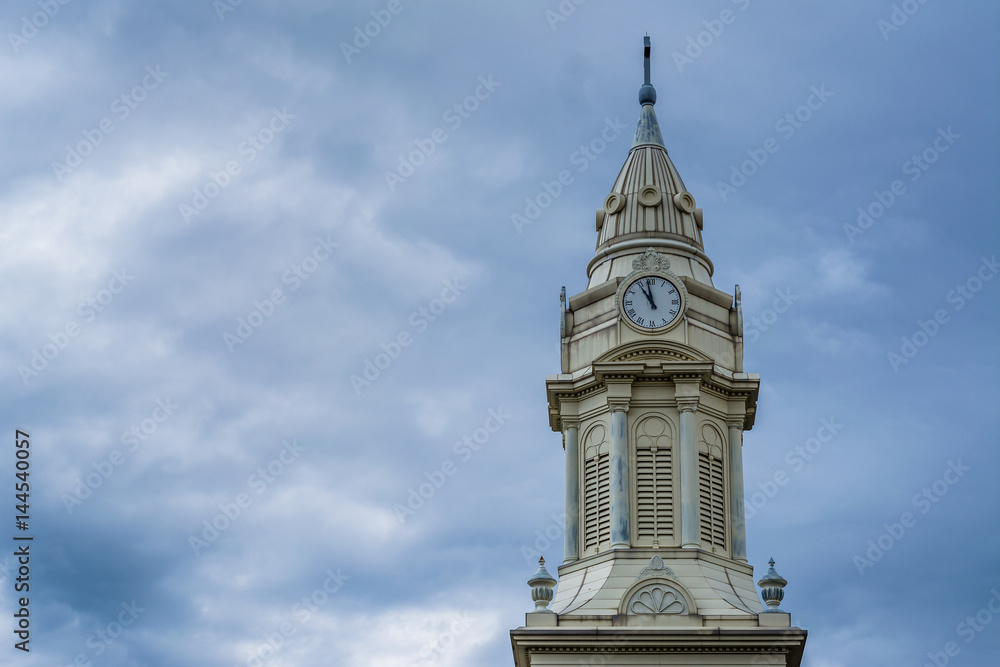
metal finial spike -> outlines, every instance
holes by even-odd
[[[651,83],[650,78],[650,59],[651,43],[648,35],[644,37],[644,84],[648,85]]]
[[[644,83],[640,89],[639,94],[639,99],[640,105],[655,104],[656,98],[656,93],[654,88],[651,83],[650,72],[650,59],[651,45],[650,38],[648,35],[644,37]]]

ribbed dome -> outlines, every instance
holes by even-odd
[[[631,255],[642,254],[649,246],[677,258],[673,270],[711,285],[712,263],[704,252],[701,231],[701,214],[667,153],[652,102],[642,104],[633,145],[611,190],[597,214],[598,228],[596,255],[587,267],[591,287],[618,276],[630,273]],[[640,99],[648,100],[654,96],[640,94]]]
[[[597,240],[597,251],[601,250],[615,243],[630,239],[652,237],[673,239],[689,243],[702,250],[702,240],[693,213],[683,211],[676,206],[673,199],[674,195],[687,192],[682,180],[664,147],[646,144],[632,148],[610,192],[624,195],[625,201],[622,209],[612,214],[613,206],[605,206],[606,216]]]

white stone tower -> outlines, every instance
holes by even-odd
[[[645,37],[645,82],[638,95],[641,108],[634,142],[619,175],[596,215],[597,249],[587,267],[588,289],[561,302],[561,374],[546,378],[550,426],[564,435],[566,488],[565,561],[559,568],[558,590],[543,564],[530,582],[537,607],[511,635],[516,667],[559,665],[799,665],[806,636],[779,607],[785,581],[771,568],[760,582],[769,608],[761,606],[746,556],[742,459],[743,432],[753,427],[760,377],[743,371],[742,315],[738,285],[731,295],[712,286],[713,265],[702,243],[703,217],[667,153],[654,110],[656,95],[649,76],[649,38]]]

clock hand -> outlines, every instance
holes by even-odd
[[[654,310],[658,309],[653,298],[652,294],[651,285],[644,291],[644,293],[648,300],[652,309]]]
[[[652,309],[656,309],[656,306],[653,300],[651,295],[651,291],[647,291],[647,290],[640,281],[639,285],[642,292],[647,299]]]

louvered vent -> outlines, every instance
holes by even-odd
[[[702,427],[702,437],[699,449],[699,511],[701,538],[704,547],[718,553],[726,553],[725,493],[724,468],[722,454],[722,438],[717,430],[707,424]]]
[[[610,544],[611,535],[610,522],[610,463],[608,454],[601,454],[598,459],[598,492],[597,496],[599,545]]]
[[[636,450],[636,500],[637,504],[636,535],[638,544],[662,546],[672,543],[673,537],[673,482],[672,478],[671,433],[666,421],[658,417],[651,417],[642,421],[637,429]]]
[[[592,553],[606,545],[610,545],[610,464],[609,447],[607,441],[607,430],[602,424],[597,424],[586,436],[585,447],[586,459],[584,465],[584,536],[583,553]]]

